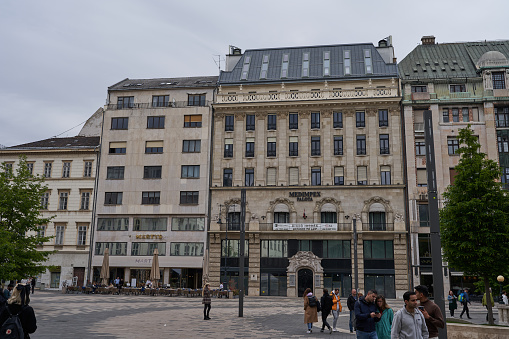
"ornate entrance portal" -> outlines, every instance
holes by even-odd
[[[321,259],[311,252],[307,251],[299,251],[289,259],[289,265],[287,269],[287,277],[288,281],[287,286],[287,296],[297,296],[301,297],[306,288],[311,288],[314,294],[323,287],[323,269],[321,265]]]

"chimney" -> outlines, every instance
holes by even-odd
[[[229,48],[229,53],[230,54],[226,55],[226,60],[225,71],[229,72],[232,71],[235,66],[241,58],[242,56],[242,50],[239,48],[235,46],[230,45]]]
[[[423,36],[421,39],[422,45],[434,45],[435,43],[435,37],[431,35],[432,36]]]

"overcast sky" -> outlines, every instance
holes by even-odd
[[[213,75],[218,75],[218,67],[214,61],[221,54],[222,64],[229,45],[235,45],[243,50],[258,48],[371,42],[375,44],[381,39],[392,35],[397,59],[401,60],[419,43],[422,35],[435,35],[438,42],[450,42],[509,39],[508,13],[509,1],[434,0],[422,1],[323,1],[231,0],[227,1],[99,0],[76,1],[64,0],[0,0],[0,144],[10,146],[57,136],[72,136],[78,133],[84,121],[105,103],[107,87],[125,78],[150,78]]]

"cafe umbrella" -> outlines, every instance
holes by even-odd
[[[110,275],[109,264],[109,248],[105,248],[104,253],[103,259],[103,263],[101,268],[100,277],[102,280],[102,285],[103,285],[107,286]]]
[[[158,281],[160,278],[160,272],[158,256],[158,250],[159,249],[155,248],[153,257],[151,270],[150,275],[150,281],[151,279],[154,283],[154,287],[158,287]]]

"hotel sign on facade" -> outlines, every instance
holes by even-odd
[[[273,231],[337,231],[337,224],[335,223],[328,224],[322,223],[295,223],[291,224],[287,223],[273,223]]]
[[[313,201],[313,197],[321,197],[321,192],[289,192],[289,197],[292,198],[297,198],[297,201]]]

